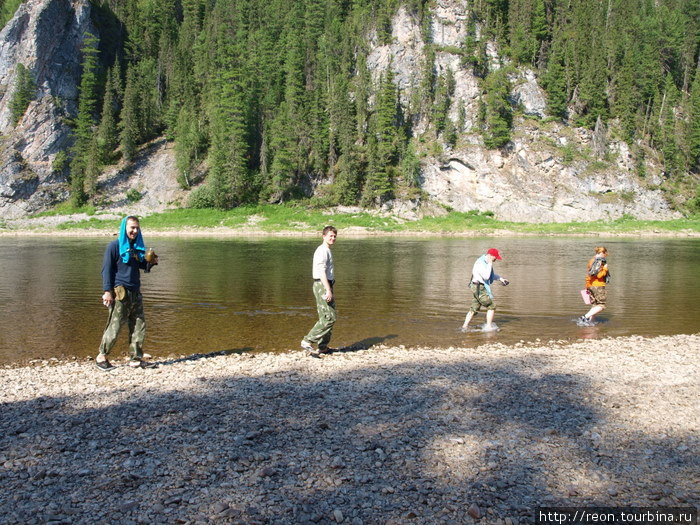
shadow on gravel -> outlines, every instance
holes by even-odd
[[[100,410],[80,410],[81,398],[44,398],[0,405],[0,485],[0,515],[5,523],[290,523],[402,523],[472,523],[466,509],[476,503],[488,524],[507,517],[530,523],[536,505],[669,504],[665,491],[674,480],[689,479],[699,465],[684,435],[662,438],[640,432],[604,436],[598,442],[594,430],[610,416],[591,407],[596,395],[586,377],[532,372],[546,369],[546,359],[530,356],[517,359],[506,358],[490,367],[466,359],[445,365],[422,361],[379,368],[355,369],[320,379],[302,369],[248,376],[233,370],[224,378],[201,377],[187,390],[152,393],[146,384],[126,401]],[[183,369],[183,377],[191,382],[194,376]],[[597,483],[591,489],[581,479]]]
[[[398,337],[398,334],[389,334],[382,337],[378,336],[374,337],[366,338],[360,341],[338,348],[331,353],[341,353],[354,352],[371,348],[377,345],[383,344],[391,339]]]
[[[159,366],[164,365],[172,365],[178,363],[190,361],[197,361],[203,359],[207,359],[229,355],[236,354],[242,354],[254,351],[254,348],[250,347],[246,347],[238,349],[231,349],[205,353],[197,353],[182,357],[172,359],[157,361],[153,362]]]

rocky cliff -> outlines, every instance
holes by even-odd
[[[501,150],[488,150],[476,128],[481,93],[480,80],[460,65],[460,56],[453,51],[461,46],[466,36],[467,0],[436,0],[432,13],[432,41],[436,48],[434,69],[439,76],[451,69],[456,83],[448,118],[457,124],[459,107],[464,108],[457,144],[450,148],[431,135],[428,115],[413,124],[422,157],[421,183],[425,194],[432,200],[460,211],[491,211],[500,219],[538,222],[607,219],[627,214],[646,219],[667,219],[677,216],[654,185],[660,182],[659,171],[649,162],[645,182],[639,179],[627,144],[610,138],[603,127],[597,133],[546,120],[546,99],[533,72],[525,70],[511,75],[511,102],[517,110],[511,142]],[[27,0],[0,34],[0,217],[13,218],[43,209],[67,197],[66,174],[53,163],[57,154],[71,145],[71,133],[64,119],[75,115],[80,74],[80,46],[86,32],[97,33],[90,20],[90,6],[86,0]],[[381,45],[375,33],[368,34],[371,50],[366,63],[375,80],[389,67],[393,68],[403,104],[408,104],[412,90],[417,89],[426,53],[418,21],[402,8],[394,18],[391,44]],[[175,189],[174,161],[165,162],[171,172],[161,172],[162,181],[140,177],[151,161],[161,166],[173,148],[159,147],[144,151],[139,169],[111,170],[100,183],[106,202],[118,205],[125,189],[132,187],[149,197],[149,209],[156,210],[174,202]],[[28,67],[37,83],[35,98],[17,125],[12,127],[9,108],[18,63]],[[505,66],[492,42],[487,49],[491,69]],[[149,151],[158,152],[149,162]]]
[[[596,136],[592,131],[546,121],[546,98],[532,71],[525,70],[511,76],[511,101],[520,116],[515,118],[512,142],[501,150],[488,150],[475,127],[482,92],[477,78],[460,65],[460,56],[450,51],[461,46],[466,38],[468,1],[464,0],[437,0],[433,9],[432,38],[436,48],[435,71],[439,76],[449,69],[453,72],[456,83],[449,117],[457,124],[460,105],[465,109],[464,124],[454,149],[441,144],[442,154],[433,154],[427,149],[422,168],[422,188],[431,198],[458,211],[492,211],[499,219],[532,222],[546,222],[609,219],[628,214],[641,219],[667,219],[680,216],[672,211],[661,192],[652,188],[661,182],[658,168],[649,162],[645,181],[639,181],[628,144],[608,138],[605,129],[598,130],[597,140],[605,145],[594,144]],[[418,87],[424,44],[417,21],[402,8],[394,20],[392,44],[379,46],[375,35],[371,36],[373,51],[368,60],[368,66],[376,78],[387,67],[393,66],[403,103],[407,103],[410,92]],[[487,48],[491,70],[506,66],[491,43]],[[424,117],[414,129],[418,135],[428,130],[429,121]]]
[[[54,169],[54,158],[71,145],[71,134],[65,118],[75,114],[80,76],[80,47],[86,32],[96,33],[90,21],[90,6],[86,0],[28,0],[21,4],[15,15],[0,32],[0,159],[0,217],[14,217],[42,209],[68,197],[64,170]],[[13,127],[10,112],[10,103],[14,94],[18,63],[28,68],[36,84],[34,97],[22,118]]]

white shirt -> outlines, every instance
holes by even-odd
[[[317,247],[314,253],[312,268],[312,273],[313,279],[320,279],[324,274],[329,281],[334,281],[334,268],[333,257],[331,251],[325,243]]]
[[[472,281],[484,284],[491,284],[491,282],[500,279],[500,276],[494,273],[492,281],[491,278],[493,267],[492,262],[488,261],[485,256],[481,256],[475,261],[472,272]]]

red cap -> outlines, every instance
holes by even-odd
[[[498,250],[494,248],[490,248],[486,253],[493,256],[498,260],[501,260],[502,258],[500,255]]]

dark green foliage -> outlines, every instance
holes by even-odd
[[[184,104],[179,111],[174,132],[175,138],[175,150],[176,164],[179,173],[178,181],[183,188],[189,188],[192,183],[193,173],[198,164],[201,162],[205,144],[205,137],[202,128],[202,118],[195,112],[196,109]]]
[[[434,99],[432,115],[432,121],[438,134],[444,132],[449,121],[448,115],[449,109],[451,105],[455,87],[455,82],[453,73],[449,68],[444,75],[439,77],[436,85]]]
[[[512,109],[508,98],[510,90],[510,84],[504,70],[500,69],[488,75],[484,83],[485,94],[484,96],[485,100],[483,130],[483,136],[486,147],[494,149],[502,147],[510,141],[510,132],[512,125]]]
[[[69,163],[68,160],[68,156],[63,149],[56,154],[52,163],[52,171],[56,173],[61,173],[67,168]]]
[[[567,109],[568,97],[566,80],[562,54],[557,48],[552,54],[548,63],[548,67],[546,72],[542,79],[543,85],[547,91],[547,110],[551,116],[563,119],[567,113]]]
[[[119,136],[122,158],[127,162],[131,162],[134,158],[137,146],[140,140],[138,111],[139,101],[135,68],[131,66],[127,69],[126,83],[119,124],[120,132]]]
[[[24,114],[31,101],[35,98],[36,86],[31,72],[22,64],[18,63],[16,69],[16,75],[14,92],[10,102],[11,121],[13,125],[16,125]]]
[[[690,158],[690,164],[692,169],[696,170],[696,172],[700,171],[700,68],[696,71],[692,87],[691,95],[689,101],[689,109],[688,146]]]
[[[108,164],[112,161],[113,153],[118,144],[118,136],[116,118],[116,103],[113,83],[111,80],[111,73],[108,73],[107,79],[105,85],[105,92],[103,96],[103,104],[101,118],[97,133],[97,139],[98,157],[101,164]]]
[[[137,202],[142,199],[143,195],[141,192],[134,188],[130,188],[126,193],[126,197],[127,199],[130,203],[134,203]]]
[[[72,203],[77,206],[83,206],[89,197],[93,196],[99,169],[97,139],[95,134],[97,118],[96,111],[98,99],[98,40],[94,35],[87,33],[83,42],[82,53],[83,57],[81,79],[79,91],[78,112],[75,123],[75,141],[72,150],[72,159],[70,168],[71,194]]]
[[[439,69],[436,57],[445,51],[432,41],[433,3],[426,0],[298,0],[104,0],[96,3],[93,18],[102,38],[92,86],[84,85],[86,99],[76,122],[75,179],[82,177],[81,191],[92,191],[85,178],[121,153],[123,161],[132,162],[139,146],[161,135],[174,142],[180,184],[188,188],[200,182],[198,174],[206,174],[206,186],[192,193],[191,205],[227,207],[250,202],[282,202],[306,196],[313,187],[325,202],[379,204],[417,183],[419,164],[410,146],[414,123],[429,121],[428,131],[440,140],[434,144],[454,146],[466,123],[465,100],[454,100],[449,72]],[[487,146],[498,149],[510,140],[512,113],[507,75],[489,69],[499,58],[487,55],[487,47],[536,73],[547,93],[548,115],[592,128],[598,119],[642,152],[653,146],[661,152],[670,177],[699,167],[700,143],[697,67],[700,50],[700,8],[697,3],[674,0],[476,0],[467,3],[466,34],[460,50],[461,67],[483,80],[478,120]],[[375,34],[379,45],[391,44],[393,20],[399,8],[405,8],[418,25],[425,45],[413,89],[399,94],[389,69],[368,69],[369,35]],[[118,148],[115,144],[114,120],[118,120]],[[99,162],[88,162],[94,147]],[[447,116],[458,114],[457,123]]]
[[[380,204],[392,196],[398,169],[399,154],[403,147],[403,143],[400,131],[401,117],[397,90],[394,80],[394,75],[390,65],[385,75],[382,77],[376,110],[371,123],[369,142],[369,162],[367,178],[363,192],[363,201],[367,204]]]
[[[7,22],[13,17],[17,9],[23,0],[5,0],[2,2],[0,2],[0,29],[4,27]]]

